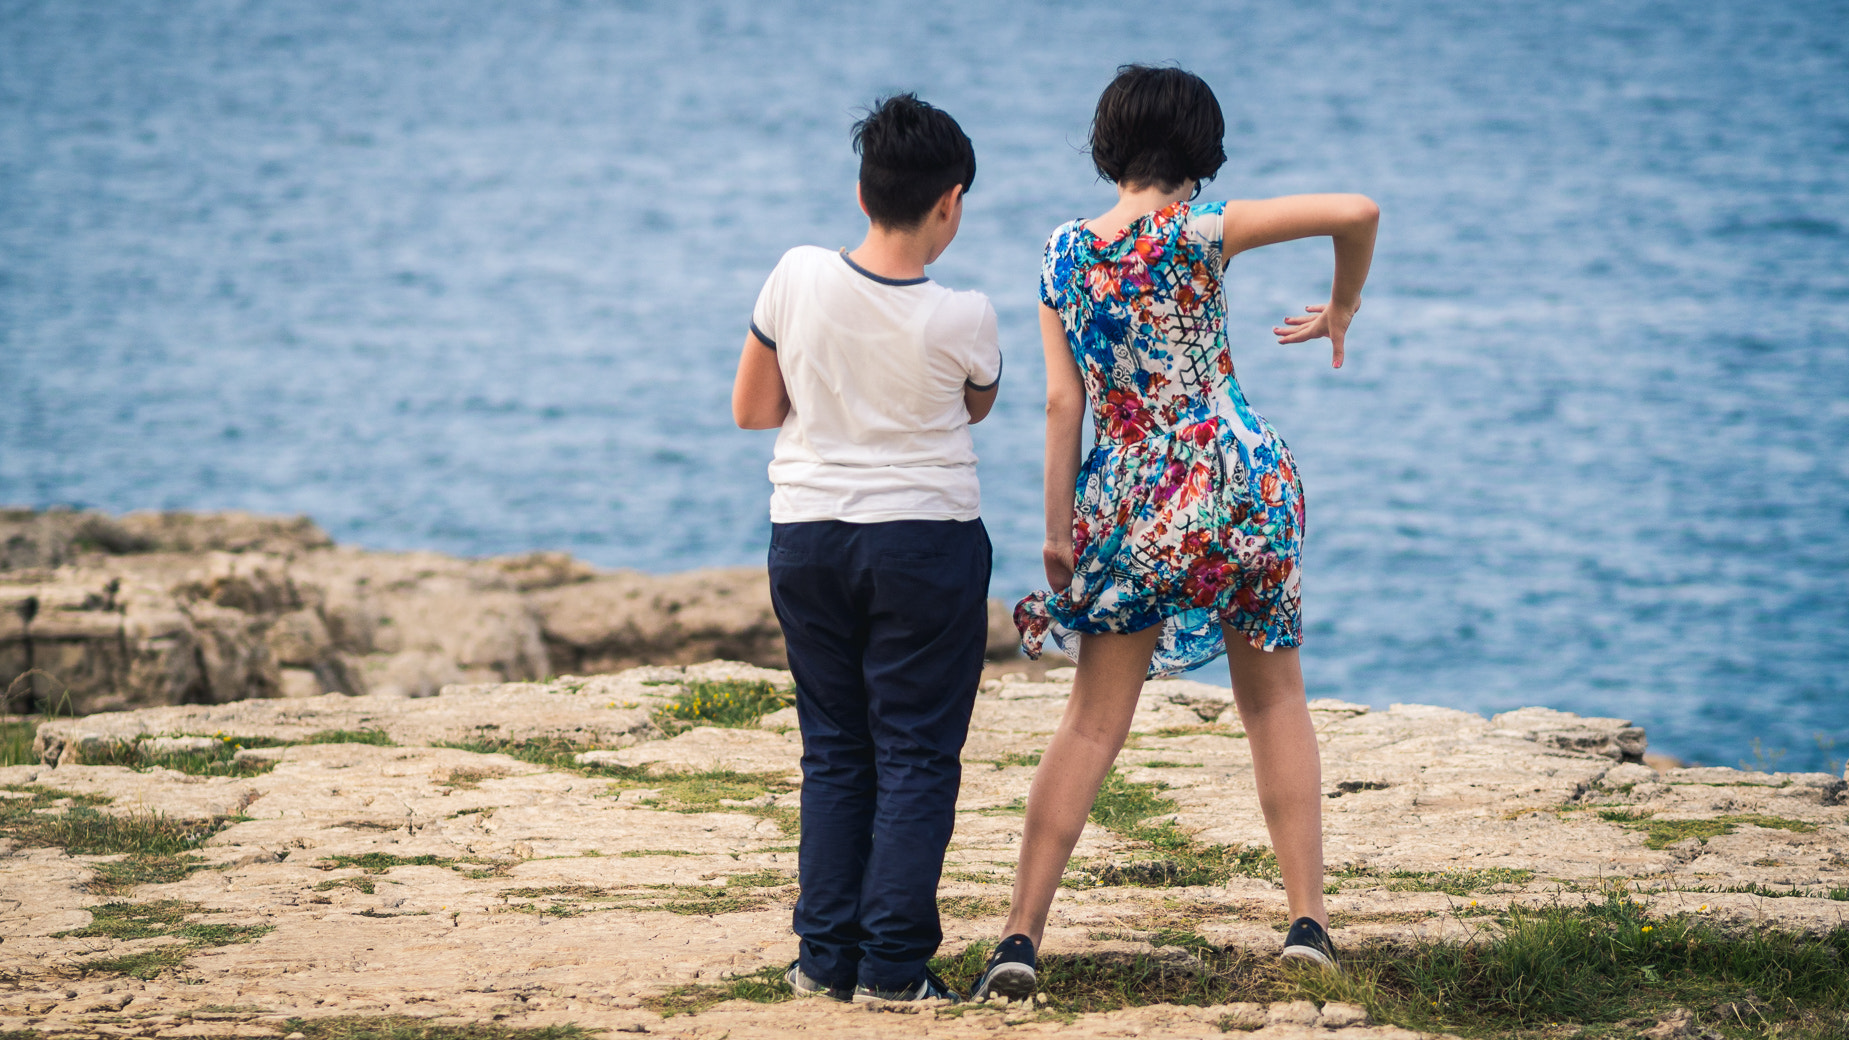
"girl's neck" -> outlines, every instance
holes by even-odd
[[[1136,219],[1193,196],[1196,184],[1192,179],[1170,189],[1165,189],[1158,185],[1130,187],[1118,184],[1118,202],[1113,208],[1098,217],[1086,222],[1086,227],[1100,238],[1113,238]]]

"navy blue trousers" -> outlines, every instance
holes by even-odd
[[[983,663],[991,547],[982,522],[910,520],[868,524],[825,521],[774,525],[769,558],[771,591],[794,678],[803,744],[798,901],[793,920],[804,973],[829,986],[898,988],[919,980],[942,939],[936,896],[944,855],[953,830],[963,748]]]

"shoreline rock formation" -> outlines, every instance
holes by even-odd
[[[1089,1036],[1221,1037],[1223,1028],[1257,1029],[1257,1036],[1405,1040],[1422,1034],[1372,1023],[1352,1004],[1155,1005],[1061,1017],[1002,1007],[894,1014],[826,1001],[728,1002],[663,1019],[672,992],[789,963],[800,745],[788,708],[723,727],[676,719],[672,707],[705,684],[775,690],[789,674],[734,661],[528,682],[450,685],[429,699],[337,695],[153,708],[46,722],[37,733],[41,764],[0,769],[0,804],[29,808],[0,842],[0,1027],[43,1034],[282,1037],[291,1017],[404,1014],[442,1024],[561,1025],[689,1038],[827,1036],[979,1037],[999,1028]],[[1507,908],[1595,902],[1615,885],[1660,913],[1697,913],[1728,926],[1820,933],[1849,925],[1849,785],[1833,775],[1651,768],[1628,761],[1643,735],[1620,723],[1528,708],[1494,717],[1406,704],[1388,710],[1322,699],[1310,704],[1324,758],[1326,846],[1338,944],[1466,939]],[[1188,972],[1193,954],[1160,938],[1179,927],[1218,947],[1274,957],[1286,904],[1269,866],[1246,742],[1220,688],[1183,681],[1150,682],[1117,766],[1122,782],[1159,797],[1135,827],[1173,827],[1187,848],[1159,859],[1128,829],[1088,824],[1048,929],[1047,953],[1155,961]],[[1006,675],[984,682],[966,750],[957,828],[940,891],[949,953],[998,934],[1018,851],[1021,800],[1070,690],[1070,668],[1044,676]],[[183,824],[198,848],[169,858],[69,850],[52,842],[59,819]]]
[[[308,519],[241,514],[138,513],[116,518],[92,512],[0,510],[0,690],[15,689],[6,711],[81,714],[155,706],[341,694],[425,697],[447,684],[526,680],[562,673],[607,672],[642,664],[683,664],[721,656],[781,668],[784,657],[763,568],[729,568],[665,575],[599,570],[562,553],[542,552],[473,561],[423,552],[376,552],[338,546]]]

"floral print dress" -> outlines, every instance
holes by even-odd
[[[1014,610],[1024,649],[1037,659],[1048,639],[1076,660],[1083,633],[1138,631],[1160,623],[1162,630],[1149,675],[1168,675],[1207,663],[1225,652],[1221,623],[1264,650],[1301,644],[1299,561],[1304,519],[1302,488],[1290,450],[1265,420],[1252,411],[1237,383],[1224,332],[1222,203],[1193,204],[1183,201],[1137,219],[1112,239],[1101,239],[1076,220],[1057,228],[1047,245],[1041,280],[1041,300],[1059,313],[1084,380],[1095,423],[1095,443],[1078,472],[1074,525],[1075,573],[1064,592],[1035,592]]]

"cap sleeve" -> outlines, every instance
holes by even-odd
[[[981,392],[991,390],[999,383],[1004,365],[999,345],[998,324],[997,317],[991,302],[985,296],[981,298],[982,309],[972,343],[966,385],[971,389]]]
[[[775,350],[781,335],[787,270],[791,261],[791,253],[786,252],[766,280],[754,305],[749,330],[767,346]]]
[[[1077,222],[1070,222],[1056,229],[1046,244],[1040,278],[1040,301],[1050,308],[1059,309],[1062,291],[1073,267],[1069,242]]]
[[[1223,261],[1224,227],[1224,200],[1190,206],[1185,228],[1188,237],[1201,243],[1205,248],[1210,260]]]

